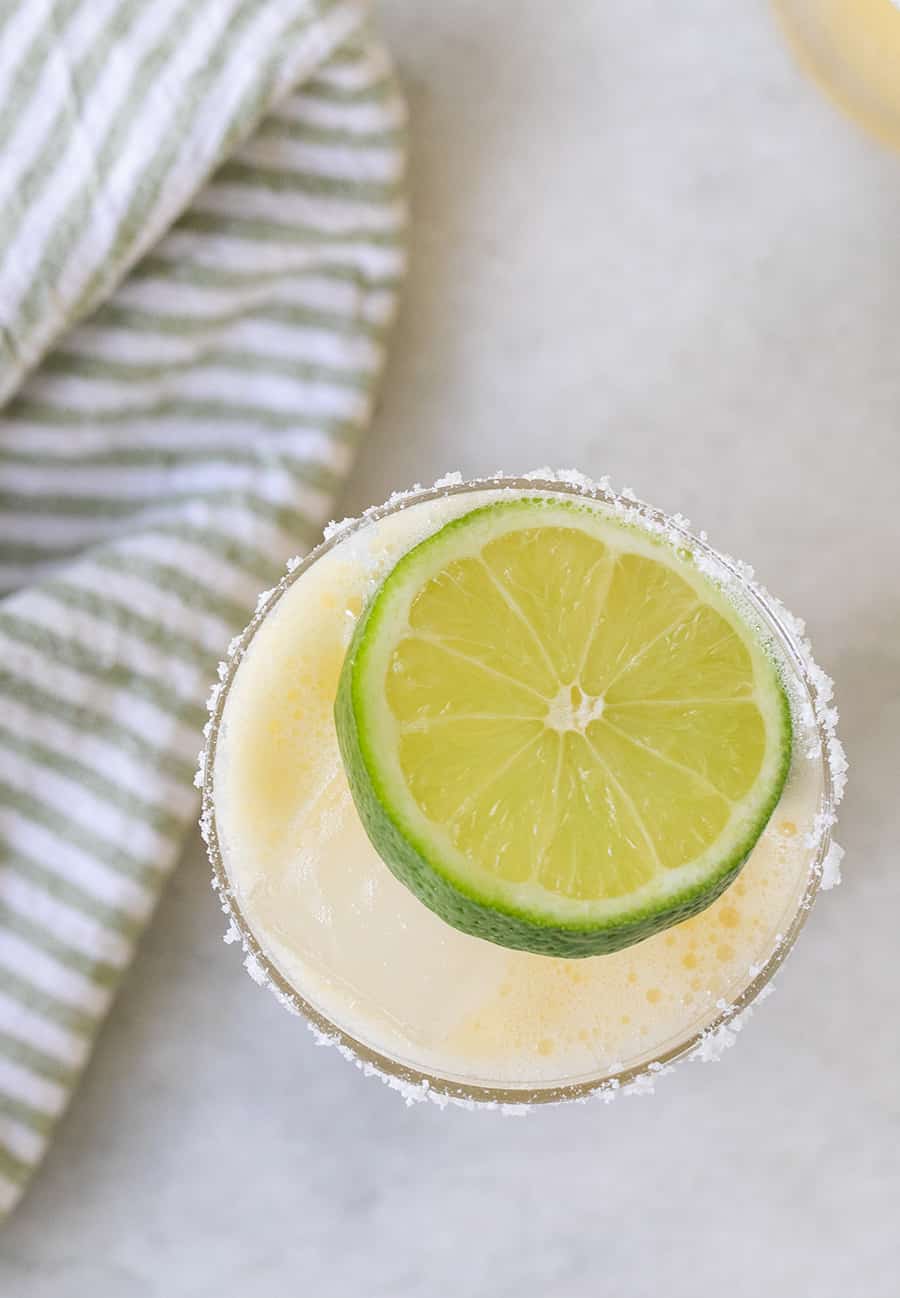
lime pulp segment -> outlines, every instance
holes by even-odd
[[[444,920],[478,937],[546,954],[578,957],[621,948],[704,909],[728,885],[747,858],[777,802],[790,764],[791,716],[779,674],[756,633],[687,554],[591,506],[539,497],[493,503],[455,520],[411,550],[393,569],[358,624],[343,670],[335,709],[338,736],[356,806],[374,846],[392,871]]]

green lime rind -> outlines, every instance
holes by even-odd
[[[648,938],[703,911],[723,893],[739,874],[777,806],[791,767],[793,726],[789,701],[776,666],[770,659],[772,688],[776,692],[781,733],[777,764],[767,795],[743,835],[722,860],[709,868],[700,880],[675,893],[620,910],[611,916],[564,920],[512,904],[496,895],[487,900],[465,879],[457,877],[436,849],[409,825],[386,793],[367,717],[365,668],[368,650],[380,633],[391,587],[407,578],[424,550],[484,512],[538,503],[542,498],[518,500],[488,505],[457,518],[410,550],[392,570],[359,620],[342,667],[334,710],[339,747],[355,806],[373,847],[395,877],[446,923],[468,934],[506,947],[554,957],[582,958],[611,953]]]

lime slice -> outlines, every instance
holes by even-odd
[[[358,624],[343,667],[335,710],[339,743],[356,806],[373,845],[394,874],[449,925],[506,946],[570,958],[614,951],[680,921],[707,907],[737,875],[778,801],[790,763],[792,720],[777,669],[754,631],[687,554],[591,506],[539,497],[493,503],[455,520],[405,554],[391,572]]]

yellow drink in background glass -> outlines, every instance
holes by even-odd
[[[900,7],[891,0],[773,0],[775,11],[786,36],[800,64],[843,111],[889,145],[900,148]]]

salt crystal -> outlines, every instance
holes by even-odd
[[[654,1080],[648,1072],[637,1076],[634,1080],[627,1084],[622,1089],[624,1095],[649,1095],[654,1093],[655,1089],[655,1084]]]
[[[556,476],[558,481],[575,487],[587,494],[596,494],[596,486],[585,474],[575,469],[560,469]]]
[[[266,985],[268,981],[266,975],[265,970],[255,956],[251,953],[247,952],[243,961],[244,967],[254,982],[261,986]]]
[[[702,1035],[699,1042],[690,1055],[690,1059],[705,1063],[716,1062],[720,1060],[727,1049],[734,1045],[737,1039],[737,1035],[728,1024],[722,1024],[716,1029]]]
[[[212,813],[210,809],[204,808],[199,821],[200,832],[204,842],[208,845],[210,842],[212,834]]]
[[[812,830],[804,836],[804,845],[811,849],[817,849],[824,839],[825,835],[836,824],[836,817],[833,811],[826,809],[818,811],[814,819]]]
[[[841,869],[841,863],[844,856],[844,850],[836,842],[832,842],[822,863],[821,880],[820,887],[825,891],[830,890],[840,884],[842,880]]]
[[[269,984],[269,988],[273,993],[276,999],[287,1012],[296,1017],[302,1017],[302,1013],[295,1003],[292,997],[288,995],[275,985]]]
[[[330,540],[341,532],[346,530],[357,522],[355,518],[348,517],[338,521],[332,520],[323,528],[323,536],[325,540]]]
[[[831,770],[834,798],[836,803],[840,801],[845,791],[849,764],[842,744],[832,729],[829,736],[828,745],[828,757]],[[836,725],[838,714],[834,709],[834,724]]]

